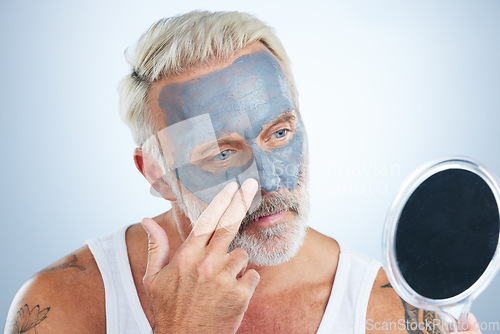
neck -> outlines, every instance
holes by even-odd
[[[303,245],[297,254],[293,258],[286,262],[276,266],[259,266],[249,263],[247,269],[255,269],[261,277],[257,292],[262,294],[274,293],[300,285],[328,279],[332,279],[336,269],[339,252],[338,244],[332,239],[325,236],[310,228],[309,228],[304,239]],[[154,219],[166,230],[168,236],[172,257],[175,252],[186,239],[191,231],[192,227],[190,221],[175,202],[172,202],[172,209]]]
[[[302,284],[312,283],[323,279],[323,274],[320,267],[317,266],[318,260],[318,240],[321,235],[313,229],[309,228],[304,239],[302,246],[296,255],[288,261],[275,266],[257,266],[251,263],[248,264],[248,269],[255,269],[259,274],[261,278],[259,285],[259,291],[264,294],[268,292],[276,293],[285,290],[291,289]]]

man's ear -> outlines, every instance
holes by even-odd
[[[161,196],[167,200],[172,201],[176,200],[175,196],[170,186],[163,179],[163,173],[162,169],[158,166],[157,162],[146,153],[140,148],[135,148],[133,155],[134,160],[136,167],[139,171],[146,179],[150,184]]]

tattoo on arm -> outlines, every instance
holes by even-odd
[[[17,313],[17,318],[13,325],[12,334],[17,334],[26,333],[32,329],[35,331],[32,333],[36,333],[36,329],[35,327],[48,317],[47,315],[50,310],[50,306],[40,311],[40,307],[41,306],[37,305],[30,311],[29,307],[26,303]]]
[[[72,256],[71,260],[62,264],[52,267],[47,268],[40,271],[40,273],[58,270],[60,269],[75,268],[79,269],[80,271],[84,271],[87,269],[86,268],[82,266],[76,265],[77,260],[78,260],[76,255],[74,254],[72,254]]]
[[[435,320],[440,318],[435,312],[424,310],[419,309],[411,305],[406,302],[400,297],[402,302],[405,313],[405,323],[407,324],[406,328],[409,334],[423,334],[427,333],[432,334],[446,334],[437,326],[433,324],[437,323],[441,324],[441,320],[437,321]],[[389,284],[383,285],[382,288],[392,288],[392,286],[389,282]],[[425,328],[425,331],[423,331],[419,328]],[[426,327],[425,324],[430,324]]]

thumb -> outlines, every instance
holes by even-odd
[[[144,283],[153,280],[156,276],[169,262],[169,244],[167,235],[163,228],[151,218],[144,218],[141,223],[148,236],[148,255],[146,272],[144,278]]]
[[[466,314],[468,315],[462,315],[458,323],[459,329],[458,327],[458,332],[477,333],[473,331],[479,328],[476,317],[471,313]],[[468,319],[467,320],[467,321],[464,320]]]
[[[477,320],[473,313],[469,313],[467,319],[467,329],[470,330],[475,330],[479,328]]]

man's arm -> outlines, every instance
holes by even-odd
[[[442,334],[446,333],[443,327],[444,323],[442,322],[444,321],[436,312],[425,310],[420,309],[408,303],[401,298],[400,297],[404,313],[404,317],[405,329],[408,333],[413,334],[427,333],[432,334]],[[388,283],[381,286],[382,290],[384,288],[392,289],[395,292],[391,284]]]
[[[21,287],[11,305],[7,318],[4,334],[33,333],[77,333],[82,332],[105,333],[105,322],[104,289],[98,268],[87,246],[82,248],[51,265],[36,274]]]
[[[420,309],[408,303],[399,297],[389,282],[384,270],[380,269],[372,289],[368,306],[366,321],[366,334],[382,333],[393,334],[444,334],[448,333],[443,326],[445,325],[444,320],[435,312]],[[462,332],[463,333],[480,333],[480,331],[472,331]]]

